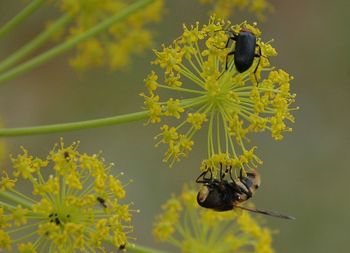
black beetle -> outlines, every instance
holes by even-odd
[[[240,73],[244,72],[249,69],[252,65],[256,56],[259,60],[253,73],[256,79],[257,79],[255,75],[260,62],[261,53],[261,49],[257,42],[256,36],[253,33],[253,32],[247,29],[241,29],[237,35],[232,31],[226,31],[231,33],[226,43],[225,48],[228,48],[230,41],[235,41],[235,48],[230,52],[226,55],[225,72],[228,68],[228,57],[233,54],[234,58],[234,64],[238,72]],[[258,47],[259,52],[256,54],[256,47]]]

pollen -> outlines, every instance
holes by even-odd
[[[294,122],[292,111],[298,108],[291,105],[295,102],[295,94],[291,93],[291,87],[290,82],[294,79],[285,71],[274,67],[269,59],[277,56],[277,50],[268,42],[262,42],[262,33],[256,25],[245,22],[234,26],[230,22],[212,16],[206,25],[201,26],[198,22],[190,26],[184,25],[182,34],[169,45],[163,45],[160,51],[154,50],[156,59],[151,63],[159,67],[158,71],[152,70],[145,80],[146,92],[140,94],[144,99],[145,108],[149,110],[150,116],[148,123],[154,123],[165,122],[161,128],[161,133],[156,137],[157,141],[156,147],[162,144],[167,146],[163,161],[169,162],[170,166],[189,154],[195,143],[195,137],[203,128],[207,129],[207,159],[203,161],[202,169],[210,168],[215,172],[222,165],[231,166],[237,170],[254,170],[263,162],[255,153],[257,146],[250,142],[250,136],[254,133],[269,132],[274,140],[282,140],[284,134],[293,131],[288,124]],[[249,30],[256,37],[257,45],[255,53],[262,55],[255,58],[250,68],[242,73],[237,71],[234,61],[234,55],[228,55],[235,50],[235,42],[227,44],[230,36],[239,33],[242,29]]]
[[[130,204],[122,202],[126,196],[124,185],[119,177],[111,174],[113,168],[111,164],[106,164],[100,154],[89,155],[78,151],[78,142],[66,147],[62,140],[49,153],[46,159],[41,159],[30,155],[26,149],[22,148],[22,154],[12,157],[13,180],[7,173],[3,172],[0,191],[0,250],[8,250],[17,247],[18,252],[53,252],[102,251],[107,251],[106,246],[112,244],[117,248],[128,243],[133,228],[130,224],[134,210],[130,209]],[[32,195],[28,192],[22,192],[17,186],[25,183],[32,184]]]

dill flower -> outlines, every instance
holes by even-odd
[[[49,252],[93,252],[98,251],[105,252],[106,241],[119,248],[125,246],[132,231],[130,223],[133,210],[130,210],[130,204],[122,204],[121,202],[125,197],[124,185],[119,178],[122,173],[117,176],[110,175],[113,164],[106,164],[101,155],[90,155],[78,152],[78,143],[74,143],[66,148],[61,140],[60,145],[55,145],[45,160],[32,156],[26,149],[22,148],[23,153],[11,158],[13,169],[13,179],[3,170],[0,183],[0,249],[10,250],[16,248],[20,253]]]
[[[259,20],[265,20],[265,12],[269,12],[273,11],[273,5],[266,0],[199,0],[201,3],[206,4],[210,4],[213,6],[213,10],[211,12],[216,14],[217,15],[222,18],[227,18],[234,13],[234,11],[238,9],[242,11],[242,10],[246,10],[251,13],[255,15]]]
[[[113,69],[120,69],[126,67],[130,62],[132,55],[142,53],[146,48],[150,48],[153,43],[152,36],[152,32],[145,27],[151,23],[157,22],[160,20],[164,2],[163,0],[154,0],[151,4],[130,16],[123,21],[110,26],[106,32],[93,38],[86,40],[78,45],[75,56],[70,60],[70,64],[75,68],[79,70],[84,70],[105,65]],[[103,21],[108,17],[124,9],[131,2],[127,0],[67,0],[61,0],[58,7],[64,12],[74,16],[74,21],[65,29],[67,32],[67,38],[80,34],[84,32],[96,24]],[[60,31],[61,34],[65,33]]]
[[[196,201],[197,192],[185,186],[180,196],[172,196],[162,207],[163,213],[157,216],[153,228],[153,234],[156,239],[163,242],[167,242],[178,248],[184,253],[191,253],[195,252],[208,253],[222,253],[243,252],[266,253],[273,253],[272,244],[271,232],[267,227],[262,227],[261,222],[255,219],[248,213],[243,211],[217,212],[199,207]]]
[[[145,107],[150,111],[149,123],[159,123],[165,118],[176,118],[170,122],[180,122],[175,126],[163,122],[161,129],[161,133],[155,137],[158,141],[156,145],[165,144],[168,148],[164,156],[164,161],[172,165],[190,152],[194,144],[193,136],[204,128],[207,133],[207,151],[208,159],[203,162],[202,170],[209,167],[215,172],[219,165],[231,166],[237,169],[250,169],[255,168],[262,162],[255,154],[256,146],[247,146],[249,134],[258,132],[269,131],[275,140],[282,140],[284,132],[292,132],[286,121],[295,122],[291,112],[297,108],[289,108],[295,99],[295,94],[290,93],[290,82],[293,78],[285,71],[271,66],[269,58],[277,55],[276,51],[268,42],[261,42],[261,31],[255,26],[245,23],[232,26],[230,22],[211,17],[209,23],[200,27],[198,23],[189,27],[184,26],[184,33],[169,46],[163,45],[161,51],[154,51],[157,59],[152,62],[162,69],[163,80],[153,70],[144,81],[148,92],[139,94],[144,98]],[[262,55],[260,59],[255,59],[253,65],[246,71],[240,74],[235,68],[233,60],[230,56],[227,71],[225,67],[227,54],[234,49],[234,44],[225,49],[228,38],[227,30],[232,30],[237,35],[242,28],[249,29],[257,36],[257,43],[261,50]],[[170,90],[172,95],[167,99],[160,96],[162,90]]]

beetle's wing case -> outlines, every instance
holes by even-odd
[[[247,31],[243,31],[238,34],[236,38],[234,57],[234,61],[237,71],[241,73],[249,69],[253,63],[255,55],[256,43],[256,37],[251,32]]]

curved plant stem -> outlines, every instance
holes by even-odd
[[[18,62],[45,43],[56,31],[63,27],[67,24],[72,20],[72,16],[67,14],[63,16],[59,19],[52,25],[46,30],[40,34],[35,38],[28,43],[27,43],[21,48],[14,53],[12,54],[0,63],[0,72],[2,72],[10,67],[11,67]]]
[[[17,15],[7,22],[4,26],[0,28],[0,38],[4,36],[9,32],[11,31],[18,25],[23,21],[31,14],[41,6],[44,2],[44,0],[35,0],[32,2],[26,7],[20,11]]]
[[[107,29],[111,25],[121,21],[125,18],[149,4],[155,0],[140,0],[130,5],[113,16],[103,21],[85,32],[80,34],[57,46],[41,54],[40,55],[17,66],[0,75],[0,83],[4,83],[6,81],[11,79],[36,67],[69,50],[79,43]]]
[[[9,128],[0,129],[0,137],[9,137],[29,135],[46,134],[50,133],[63,132],[85,129],[92,128],[102,127],[106,126],[122,124],[145,119],[149,116],[149,111],[143,111],[139,112],[110,117],[98,119],[83,121],[67,123],[56,124],[39,126],[33,127]]]

